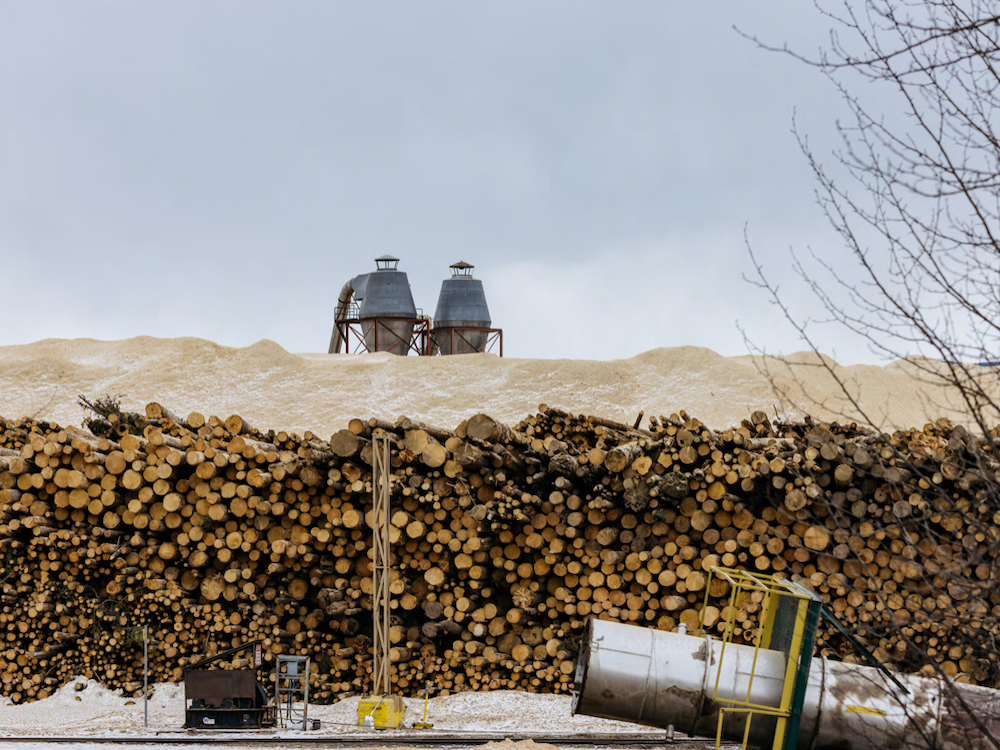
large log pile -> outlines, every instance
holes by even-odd
[[[413,692],[429,681],[446,690],[516,689],[563,692],[571,689],[577,645],[586,617],[599,616],[664,628],[722,627],[730,592],[706,571],[716,564],[799,577],[819,592],[883,659],[913,670],[938,662],[946,672],[988,684],[999,683],[988,641],[1000,633],[992,471],[980,440],[944,422],[887,436],[851,425],[773,425],[760,411],[735,429],[714,432],[686,414],[651,419],[647,429],[544,407],[512,429],[480,413],[451,430],[410,421],[356,420],[329,438],[258,430],[239,417],[176,416],[155,403],[142,415],[127,413],[105,400],[83,431],[29,419],[0,420],[0,692],[17,702],[41,698],[78,673],[131,692],[141,689],[141,627],[150,625],[153,681],[179,681],[184,665],[243,641],[264,637],[267,653],[308,653],[318,665],[311,695],[324,702],[369,688],[371,663],[371,437],[376,430],[392,435],[393,678],[401,693]],[[739,604],[736,638],[751,640],[759,601],[755,593]],[[822,631],[819,643],[828,655],[845,651],[835,635]]]

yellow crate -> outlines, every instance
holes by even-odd
[[[361,699],[358,705],[358,717],[359,725],[363,725],[365,717],[369,715],[373,716],[375,728],[390,728],[399,727],[402,721],[405,710],[405,705],[401,697],[397,696],[379,697],[375,695]]]

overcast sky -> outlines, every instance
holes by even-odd
[[[830,143],[840,104],[822,76],[785,56],[760,51],[731,27],[813,51],[826,35],[825,23],[804,0],[431,2],[205,2],[31,2],[0,0],[0,267],[7,312],[0,345],[72,337],[197,336],[238,347],[268,337],[292,352],[326,351],[337,294],[346,279],[373,269],[376,255],[399,256],[418,306],[433,314],[441,281],[460,258],[476,266],[508,356],[613,359],[664,346],[698,345],[726,354],[747,353],[737,322],[763,347],[786,354],[804,347],[760,293],[741,278],[750,269],[742,237],[746,226],[757,251],[797,298],[784,272],[789,249],[837,244],[814,201],[812,176],[791,132],[793,113],[817,145]],[[844,362],[875,360],[864,348],[830,331],[822,346]]]

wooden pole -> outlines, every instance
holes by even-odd
[[[373,438],[372,464],[373,522],[373,654],[374,658],[373,673],[373,695],[387,696],[391,694],[390,667],[390,576],[390,491],[389,438],[383,434]]]

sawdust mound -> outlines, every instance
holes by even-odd
[[[660,348],[623,361],[501,359],[491,354],[422,358],[378,354],[362,355],[292,354],[268,339],[243,348],[225,347],[203,339],[139,337],[120,341],[47,340],[27,345],[0,347],[0,416],[35,416],[68,425],[78,424],[83,416],[75,397],[123,394],[122,406],[138,411],[149,401],[159,401],[181,415],[195,408],[222,416],[237,413],[256,423],[299,432],[309,429],[326,437],[354,417],[393,418],[402,415],[450,428],[479,411],[513,424],[542,403],[631,423],[642,409],[646,415],[668,415],[683,409],[713,428],[733,426],[757,409],[793,419],[808,413],[821,420],[858,420],[860,408],[883,429],[914,427],[944,416],[956,423],[969,423],[959,404],[921,372],[918,361],[903,361],[887,365],[843,367],[807,352],[780,358],[724,357],[708,349],[696,347]],[[845,384],[857,403],[844,398],[837,380]]]

